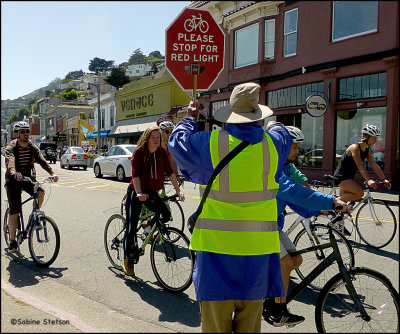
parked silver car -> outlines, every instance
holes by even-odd
[[[60,159],[60,167],[62,168],[67,167],[67,169],[71,169],[73,167],[82,167],[85,171],[87,168],[88,162],[88,158],[84,151],[81,147],[76,147],[72,146],[67,149]]]
[[[122,144],[120,145],[116,145],[111,147],[109,151],[94,160],[93,169],[95,177],[101,177],[104,175],[108,175],[116,177],[119,181],[123,181],[126,177],[130,177],[132,174],[131,160],[132,154],[135,149],[138,145],[128,144]]]

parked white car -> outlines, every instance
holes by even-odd
[[[72,146],[67,149],[60,159],[60,167],[62,168],[67,167],[67,169],[71,169],[73,167],[82,167],[85,171],[87,168],[88,162],[88,158],[82,147],[78,147]]]
[[[116,145],[111,147],[109,151],[94,160],[93,169],[95,177],[99,178],[104,175],[108,175],[116,177],[119,181],[123,181],[126,177],[130,177],[132,174],[131,160],[132,154],[135,149],[138,145],[130,144],[122,144],[120,145]]]

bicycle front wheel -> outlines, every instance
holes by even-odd
[[[387,277],[377,271],[362,267],[349,269],[350,276],[356,292],[356,296],[352,296],[349,293],[342,274],[337,274],[328,282],[320,293],[316,302],[315,315],[316,326],[319,333],[388,333],[399,333],[399,295]],[[368,315],[367,318],[361,316],[358,306],[352,300],[356,297],[358,301],[365,309]]]
[[[188,288],[192,282],[192,275],[194,263],[194,253],[189,248],[190,240],[179,230],[169,226],[163,233],[158,233],[151,246],[150,256],[152,269],[157,279],[163,288],[171,292],[176,293],[182,292]]]
[[[368,202],[363,205],[358,212],[356,218],[356,227],[361,239],[368,245],[375,248],[382,248],[389,244],[395,236],[397,228],[397,224],[395,216],[393,212],[385,202],[378,200],[372,200],[370,203]]]
[[[184,214],[183,210],[179,202],[175,200],[170,200],[165,203],[169,207],[171,214],[170,220],[165,223],[166,226],[172,227],[176,228],[182,232],[183,232],[185,223]]]
[[[121,202],[120,212],[122,216],[126,217],[126,206],[127,194],[125,194]]]
[[[326,225],[320,224],[313,224],[311,227],[312,236],[309,236],[307,232],[304,228],[297,234],[294,240],[294,244],[297,250],[300,250],[312,246],[311,238],[315,245],[323,244],[329,242],[329,229]],[[318,250],[301,254],[303,261],[300,267],[296,269],[297,275],[303,280],[311,271],[331,253],[332,248],[328,248],[323,250]],[[333,234],[337,242],[343,262],[348,268],[354,267],[355,262],[353,250],[350,243],[342,233],[334,229],[332,229]],[[314,290],[321,290],[328,280],[332,278],[337,272],[337,266],[331,265],[324,270],[321,274],[314,279],[310,285]]]
[[[7,208],[4,216],[3,229],[3,233],[7,247],[9,247],[10,237],[8,224],[9,216],[9,208]]]
[[[124,259],[124,241],[126,225],[124,216],[117,214],[113,214],[108,220],[105,226],[104,235],[104,244],[107,256],[112,265],[118,270],[122,270],[122,266]]]
[[[54,220],[47,216],[39,216],[38,219],[42,226],[41,230],[36,230],[35,224],[33,224],[29,231],[29,239],[28,244],[30,253],[34,262],[41,267],[47,267],[51,265],[56,259],[58,255],[60,247],[60,236],[58,228]]]

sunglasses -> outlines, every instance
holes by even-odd
[[[27,133],[28,135],[30,132],[30,130],[20,130],[20,133],[23,134]]]
[[[167,134],[171,134],[172,130],[162,130]]]

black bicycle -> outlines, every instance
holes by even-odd
[[[23,177],[22,181],[31,182],[34,186],[34,195],[22,202],[22,205],[33,200],[35,204],[29,217],[27,227],[24,226],[23,213],[21,212],[18,217],[18,225],[16,234],[16,238],[18,246],[18,253],[20,250],[20,246],[25,239],[28,239],[28,247],[33,260],[39,267],[48,267],[55,261],[58,255],[60,247],[60,236],[58,228],[54,220],[48,216],[46,216],[44,212],[39,209],[37,190],[41,184],[53,182],[53,178],[49,177],[43,180],[43,182],[35,181],[28,177]],[[8,224],[9,216],[9,207],[7,207],[4,217],[3,230],[6,244],[9,246],[10,237]]]
[[[150,221],[139,221],[139,226],[137,236],[138,244],[141,240],[143,244],[134,246],[129,255],[133,259],[133,263],[138,264],[140,256],[144,255],[146,245],[151,242],[150,257],[153,272],[158,281],[164,289],[176,293],[186,290],[192,284],[192,275],[195,257],[194,252],[189,249],[190,241],[184,233],[175,227],[171,227],[160,222],[160,213],[154,213]],[[112,265],[118,270],[122,270],[122,265],[124,258],[124,242],[125,232],[127,225],[125,217],[119,214],[114,214],[108,220],[105,227],[104,236],[104,243],[107,256]],[[161,201],[176,201],[177,195],[166,197],[156,198]],[[143,234],[144,227],[149,225],[153,227],[148,235]]]
[[[286,299],[288,304],[329,266],[336,262],[340,271],[326,283],[318,296],[315,309],[315,323],[319,333],[356,333],[360,332],[365,333],[399,333],[399,295],[388,278],[380,272],[364,267],[354,267],[348,268],[343,264],[343,260],[333,232],[333,225],[343,218],[333,212],[329,213],[335,215],[328,224],[329,232],[329,242],[293,252],[292,256],[332,248],[332,253],[328,256],[297,285],[288,294]],[[264,303],[263,317],[266,322],[273,324],[266,316],[272,304],[273,299],[266,299]]]

